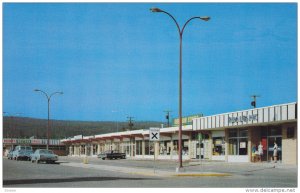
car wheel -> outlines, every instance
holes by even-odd
[[[31,163],[34,163],[34,161],[35,160],[31,159]]]
[[[37,159],[36,160],[36,164],[39,164],[40,161]]]
[[[105,158],[102,158],[102,160],[105,160]]]

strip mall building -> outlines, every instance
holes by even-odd
[[[182,154],[184,160],[193,159],[198,159],[217,160],[229,162],[252,162],[252,147],[257,145],[261,142],[263,146],[263,152],[262,161],[272,161],[274,141],[277,143],[279,152],[278,159],[281,163],[290,164],[297,164],[297,103],[284,104],[252,109],[196,118],[192,119],[192,124],[183,126],[182,131]],[[61,140],[61,142],[67,145],[68,153],[69,156],[95,156],[99,153],[104,151],[117,150],[124,153],[129,157],[139,159],[153,159],[154,153],[157,159],[178,159],[178,127],[160,128],[160,141],[156,142],[149,141],[149,130],[137,130],[104,134],[92,136],[85,136],[79,135],[72,138]]]

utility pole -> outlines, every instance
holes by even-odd
[[[169,110],[167,110],[163,111],[167,113],[166,116],[167,122],[167,126],[170,127],[170,121],[169,123],[170,117],[170,112],[173,112]]]
[[[261,96],[259,95],[253,95],[250,97],[254,99],[253,100],[251,103],[251,106],[253,106],[253,108],[256,108],[256,98]]]
[[[128,121],[129,130],[131,131],[134,125],[133,123],[133,119],[134,117],[129,116],[127,117]]]

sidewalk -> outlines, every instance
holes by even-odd
[[[287,165],[279,163],[269,163],[265,162],[259,163],[232,163],[217,161],[206,160],[198,161],[185,161],[183,169],[178,172],[176,170],[177,165],[175,161],[170,161],[167,168],[166,166],[168,162],[165,160],[162,161],[158,160],[155,167],[149,167],[149,164],[152,164],[151,160],[121,160],[130,162],[133,161],[140,161],[149,162],[146,167],[142,164],[136,163],[136,165],[126,166],[119,166],[123,163],[116,160],[116,164],[120,165],[110,165],[103,161],[98,162],[98,158],[87,158],[90,160],[86,163],[83,162],[83,157],[66,157],[65,160],[67,161],[62,161],[61,164],[62,165],[73,167],[90,168],[100,170],[112,171],[133,174],[137,174],[147,176],[167,177],[186,176],[218,176],[247,175],[256,171],[278,169],[297,169],[297,165]]]
[[[86,168],[101,170],[111,171],[132,174],[148,176],[165,177],[187,176],[230,176],[232,175],[227,173],[209,172],[190,172],[186,171],[176,172],[176,170],[172,171],[168,171],[156,169],[143,168],[127,167],[115,166],[111,166],[100,164],[89,164],[70,162],[72,163],[61,163],[61,165],[73,167]]]

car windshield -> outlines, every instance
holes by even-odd
[[[26,148],[21,146],[20,149],[22,150],[26,150],[24,149]]]
[[[45,154],[52,154],[54,153],[50,150],[40,150],[40,153]]]
[[[26,150],[32,150],[32,147],[26,147]]]

